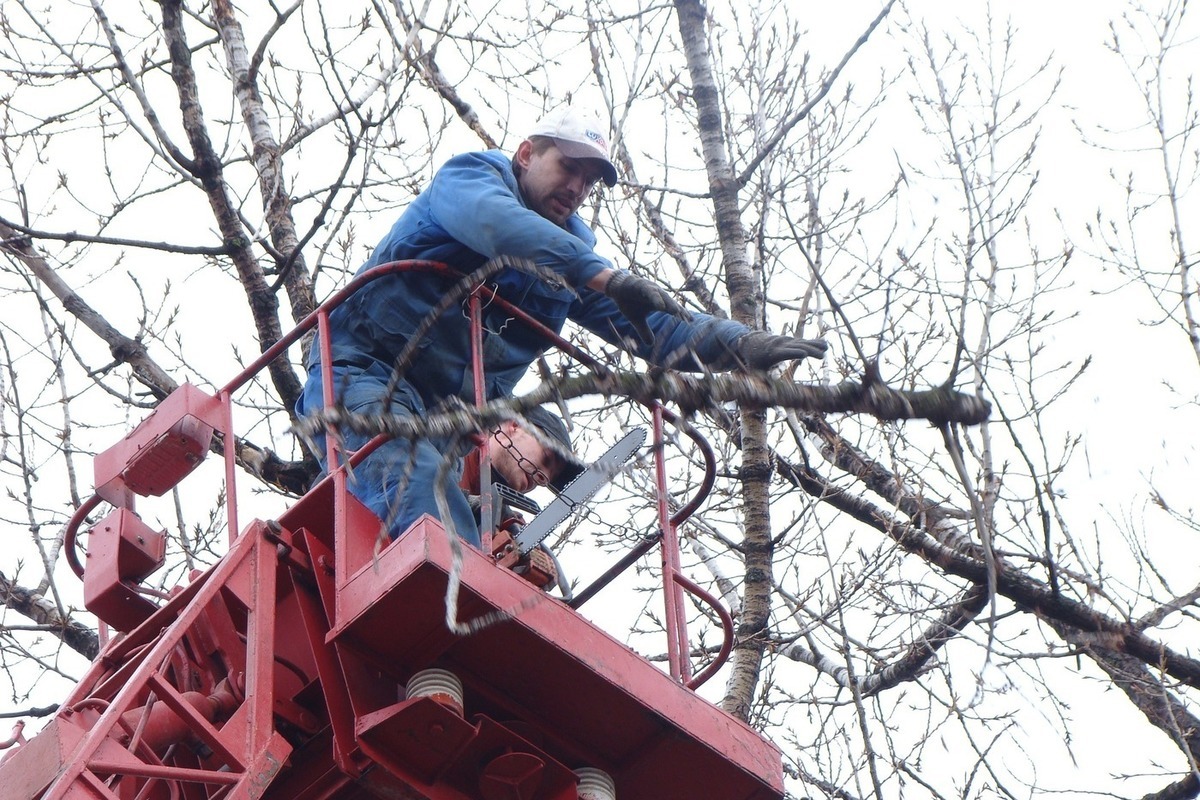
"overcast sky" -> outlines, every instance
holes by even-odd
[[[1121,281],[1081,252],[1073,263],[1079,313],[1047,346],[1051,359],[1076,360],[1090,352],[1094,362],[1068,404],[1059,405],[1047,418],[1054,439],[1084,434],[1083,453],[1066,477],[1070,522],[1087,535],[1112,535],[1113,521],[1136,515],[1149,498],[1151,483],[1181,507],[1193,507],[1198,477],[1196,446],[1200,429],[1200,370],[1178,327],[1146,325],[1155,308],[1135,292],[1109,293]],[[1146,154],[1118,152],[1141,144],[1136,134],[1115,135],[1104,140],[1118,150],[1097,149],[1084,142],[1074,124],[1095,135],[1101,126],[1123,132],[1142,119],[1129,78],[1118,60],[1104,46],[1111,17],[1127,6],[1117,0],[1015,0],[992,3],[992,13],[1012,17],[1027,65],[1049,58],[1062,68],[1062,87],[1039,121],[1045,131],[1040,147],[1043,219],[1047,242],[1061,241],[1063,234],[1078,235],[1099,204],[1120,207],[1121,192],[1108,176],[1109,167],[1144,169]],[[877,0],[829,4],[803,0],[791,6],[812,16],[810,45],[827,60],[843,51],[881,6]],[[870,82],[882,71],[894,70],[902,55],[897,39],[878,35],[854,63],[845,81]],[[977,31],[987,7],[979,2],[949,3],[939,0],[909,0],[911,16],[940,21],[947,29],[955,16]],[[1188,557],[1164,560],[1161,566],[1185,587],[1196,582],[1195,542],[1181,550]],[[862,175],[864,186],[869,180],[892,181],[896,162],[886,142],[880,144],[878,175]],[[1194,192],[1187,198],[1186,235],[1200,241],[1200,214]],[[1190,64],[1200,63],[1200,26],[1191,12]],[[11,576],[19,559],[33,556],[6,550],[0,554],[0,570]],[[1127,741],[1097,741],[1092,756],[1112,748],[1112,759],[1129,749]],[[374,242],[392,220],[381,215],[362,236]],[[91,295],[88,299],[121,314],[122,298]],[[179,276],[185,291],[200,294],[208,290],[189,276]],[[1106,727],[1081,727],[1079,736],[1108,736]],[[46,701],[56,699],[63,687],[47,684]],[[1103,756],[1084,768],[1104,770]],[[213,314],[197,304],[185,313]],[[1046,733],[1052,733],[1054,720],[1046,720]],[[1161,222],[1150,220],[1163,236]],[[933,210],[936,197],[925,198]],[[1182,53],[1176,64],[1189,63]],[[930,209],[915,209],[914,218]],[[890,99],[902,106],[904,97]]]

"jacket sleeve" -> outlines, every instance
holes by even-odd
[[[469,153],[452,158],[439,170],[427,190],[433,222],[441,227],[454,239],[487,258],[505,255],[529,259],[562,275],[572,287],[581,287],[603,270],[611,268],[611,263],[594,253],[595,236],[578,220],[574,218],[571,232],[562,228],[525,206],[519,198],[516,181],[506,159],[495,150],[484,153]]]
[[[697,371],[728,359],[736,343],[749,329],[740,323],[699,313],[694,314],[689,322],[667,313],[657,312],[650,314],[647,321],[654,336],[653,343],[647,344],[642,342],[630,323],[607,296],[595,290],[585,288],[579,291],[579,300],[574,304],[570,316],[574,321],[613,344],[630,350],[640,357],[657,365],[680,370]],[[636,346],[630,349],[631,340]]]

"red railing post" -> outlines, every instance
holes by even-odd
[[[654,449],[658,521],[663,533],[661,545],[662,574],[665,610],[665,625],[668,642],[668,653],[672,677],[684,683],[689,680],[691,672],[690,657],[682,590],[677,580],[681,568],[675,524],[670,514],[666,478],[663,409],[658,403],[653,407]]]
[[[491,485],[492,481],[490,436],[484,431],[479,449],[480,523],[481,548],[486,555],[492,553],[493,525],[492,493],[488,489]],[[477,407],[482,408],[487,404],[486,385],[483,362],[482,317],[482,308],[478,287],[470,293],[469,308],[470,334],[474,392]]]

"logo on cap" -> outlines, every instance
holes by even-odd
[[[608,151],[608,146],[603,136],[597,132],[590,130],[585,130],[586,137],[594,142],[599,147],[603,150]]]

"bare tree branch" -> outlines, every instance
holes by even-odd
[[[94,659],[99,652],[99,640],[96,632],[78,622],[60,614],[55,604],[43,597],[10,581],[4,574],[0,572],[0,603],[16,612],[53,631],[72,649],[89,659]]]

